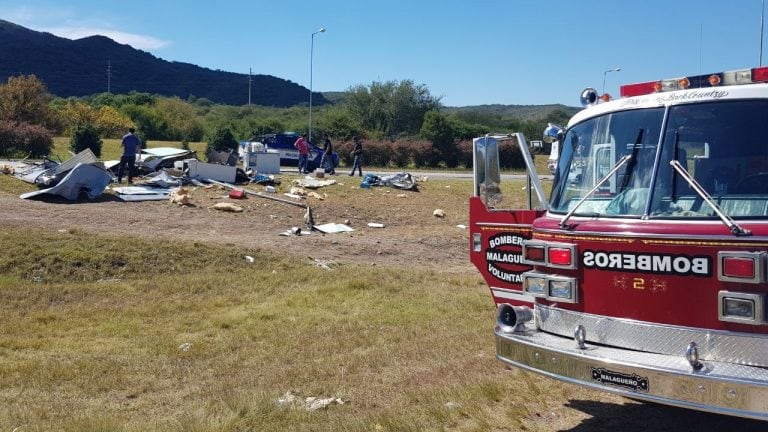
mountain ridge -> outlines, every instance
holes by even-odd
[[[164,60],[149,53],[115,41],[105,36],[97,35],[74,40],[59,37],[50,33],[37,31],[0,19],[0,82],[5,82],[11,76],[35,74],[47,86],[50,92],[60,97],[85,96],[110,90],[115,93],[143,92],[169,96],[205,98],[217,103],[232,105],[244,105],[248,103],[248,85],[249,75],[205,68],[188,63]],[[308,102],[309,90],[293,82],[269,75],[251,74],[252,84],[251,103],[264,106],[287,107]],[[320,92],[313,92],[313,104],[321,105],[330,103]],[[108,80],[108,64],[112,74]]]

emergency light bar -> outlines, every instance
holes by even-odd
[[[706,75],[702,75],[655,81],[625,85],[620,87],[620,93],[621,97],[629,97],[669,91],[682,90],[692,88],[703,88],[764,82],[768,82],[768,67],[756,68],[722,72]]]

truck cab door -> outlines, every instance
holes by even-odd
[[[509,303],[515,305],[531,305],[534,299],[523,292],[522,281],[522,274],[532,269],[531,265],[522,262],[522,245],[525,240],[531,239],[533,221],[545,213],[546,203],[543,199],[543,192],[524,137],[520,133],[511,136],[495,137],[487,136],[473,140],[474,189],[470,201],[470,259],[481,274],[490,288],[496,303]],[[499,143],[507,140],[514,140],[523,153],[529,173],[527,189],[530,193],[533,184],[539,199],[540,209],[504,209],[499,159]]]

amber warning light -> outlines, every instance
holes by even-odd
[[[710,74],[654,81],[625,85],[620,87],[620,93],[621,97],[629,97],[669,91],[682,90],[690,88],[705,88],[732,85],[750,84],[764,82],[768,81],[768,67],[757,68],[729,71]]]

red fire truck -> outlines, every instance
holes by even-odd
[[[544,139],[560,142],[560,154],[548,200],[522,135],[480,137],[474,140],[474,193],[470,200],[470,257],[487,282],[497,307],[496,344],[499,361],[553,378],[638,399],[723,414],[768,420],[768,127],[768,68],[764,67],[622,86],[620,99],[601,97],[591,88],[581,94],[586,108],[571,119],[565,129],[549,127]],[[528,209],[505,209],[499,167],[499,141],[515,138],[526,160],[529,182],[539,204]]]

